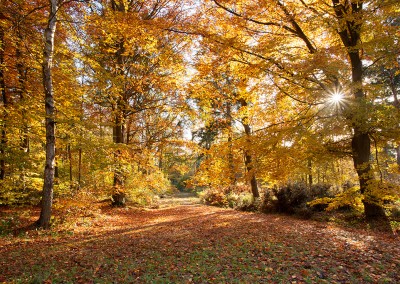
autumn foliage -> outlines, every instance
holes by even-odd
[[[42,227],[49,227],[53,200],[73,199],[81,191],[95,198],[90,202],[105,200],[117,206],[132,204],[143,206],[154,204],[158,197],[179,190],[203,191],[205,203],[227,206],[238,204],[246,210],[273,205],[275,211],[293,212],[318,206],[333,210],[347,206],[365,214],[366,219],[390,226],[389,212],[397,210],[399,201],[400,136],[399,129],[400,116],[398,94],[400,86],[399,61],[399,2],[394,0],[270,1],[162,1],[105,0],[87,1],[6,1],[0,3],[0,205],[30,204],[40,205],[47,221],[37,223]],[[318,195],[313,191],[321,186]]]

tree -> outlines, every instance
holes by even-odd
[[[144,158],[145,153],[152,153],[157,146],[164,142],[160,131],[166,128],[164,124],[178,124],[179,117],[173,107],[181,104],[182,96],[178,84],[182,69],[182,41],[165,29],[179,19],[182,8],[179,1],[149,1],[145,3],[138,1],[105,1],[97,6],[94,13],[89,14],[92,20],[86,31],[91,44],[87,48],[86,55],[87,64],[94,70],[91,76],[93,85],[97,89],[93,96],[94,102],[106,108],[111,120],[114,147],[113,178],[113,192],[112,197],[114,205],[125,205],[125,181],[128,175],[134,175],[133,170],[129,169],[136,163],[143,164],[149,157]],[[146,167],[151,166],[146,162]],[[133,161],[140,156],[139,160]]]
[[[25,195],[36,196],[38,191],[33,189],[34,185],[40,179],[36,177],[38,162],[41,158],[40,145],[34,144],[33,152],[31,146],[32,129],[34,133],[40,133],[40,118],[41,114],[37,103],[38,95],[36,90],[41,90],[41,76],[38,52],[42,40],[37,30],[42,30],[42,6],[40,1],[34,3],[30,2],[3,1],[0,5],[0,24],[2,32],[2,69],[2,87],[3,91],[0,105],[1,113],[6,116],[2,120],[2,126],[3,141],[0,145],[1,156],[0,161],[2,172],[4,176],[0,195],[3,202],[18,202]]]
[[[7,144],[7,127],[6,123],[7,119],[7,113],[8,101],[6,91],[5,81],[4,74],[5,65],[4,46],[4,41],[5,35],[4,30],[2,26],[0,26],[0,86],[2,102],[2,109],[3,107],[2,116],[1,135],[0,142],[1,140],[0,147],[0,180],[5,180],[6,169],[5,156]]]
[[[196,67],[199,73],[192,79],[193,83],[190,87],[191,97],[195,100],[205,126],[198,130],[197,134],[200,139],[199,143],[204,147],[207,153],[200,156],[212,161],[205,161],[206,165],[214,160],[222,159],[218,165],[224,164],[223,177],[211,172],[216,168],[203,166],[209,177],[209,185],[223,187],[227,193],[235,189],[238,175],[244,175],[237,169],[241,166],[234,165],[244,160],[245,179],[250,186],[253,197],[258,199],[259,195],[256,173],[257,169],[255,165],[256,155],[252,148],[251,112],[253,101],[256,101],[256,93],[252,93],[250,80],[242,75],[244,70],[240,68],[240,64],[229,58],[230,53],[220,54],[213,48],[213,43],[203,40],[203,50],[198,52]],[[216,144],[216,155],[210,155],[212,143]],[[242,154],[241,159],[235,158],[235,153],[240,150]],[[228,147],[221,151],[220,147]],[[234,143],[234,139],[238,141]]]
[[[363,85],[362,46],[361,39],[364,33],[366,37],[371,38],[371,34],[378,34],[380,23],[389,32],[378,40],[386,40],[394,35],[383,19],[389,16],[385,12],[394,13],[395,1],[385,1],[381,3],[374,1],[368,1],[368,8],[363,10],[363,1],[332,1],[330,14],[324,7],[323,1],[306,2],[282,1],[257,1],[250,3],[243,1],[220,1],[212,0],[204,11],[209,14],[220,19],[211,29],[201,26],[197,33],[212,40],[219,45],[220,52],[230,49],[236,51],[233,60],[249,66],[266,76],[266,84],[272,87],[268,95],[280,98],[275,94],[279,93],[290,98],[292,102],[288,107],[298,113],[297,128],[299,124],[311,125],[321,119],[319,107],[327,100],[326,95],[345,90],[349,85],[353,97],[346,97],[350,105],[342,116],[349,124],[347,136],[351,136],[351,142],[348,146],[352,151],[354,167],[358,174],[361,193],[364,197],[365,214],[368,220],[384,218],[384,212],[381,205],[368,189],[369,185],[375,182],[370,162],[371,154],[370,144],[371,126],[369,122],[372,117],[371,105],[375,103],[372,96],[366,98]],[[365,44],[369,59],[378,61],[380,56],[379,45]],[[347,73],[352,77],[351,83],[347,83]],[[364,24],[371,29],[366,33]],[[222,35],[221,29],[230,31]],[[340,39],[342,46],[338,45],[336,39]],[[331,25],[333,19],[338,24]],[[376,18],[374,11],[379,11]]]
[[[365,95],[362,87],[363,83],[363,66],[361,56],[361,49],[359,45],[361,37],[361,28],[363,20],[363,1],[352,1],[341,3],[337,0],[332,0],[334,10],[339,23],[339,27],[338,32],[344,46],[346,47],[351,67],[352,83],[352,91],[357,107],[365,116],[353,121],[353,128],[354,132],[351,143],[352,147],[354,166],[359,176],[360,190],[362,194],[367,193],[368,184],[373,179],[371,171],[370,159],[371,151],[371,142],[368,131],[365,125],[368,119],[366,111],[366,106]],[[374,197],[366,195],[363,201],[367,219],[385,218],[385,213],[382,207],[377,204],[371,199],[369,199]]]
[[[45,103],[46,117],[45,121],[46,129],[46,157],[44,173],[44,181],[40,216],[37,225],[43,228],[49,228],[52,208],[55,166],[55,145],[56,141],[55,132],[55,115],[54,94],[52,73],[54,49],[54,39],[56,31],[57,19],[57,14],[60,4],[58,0],[50,0],[49,14],[48,19],[47,26],[44,32],[44,43],[43,66],[42,64],[43,72],[43,83],[45,94]]]

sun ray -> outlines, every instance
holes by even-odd
[[[330,102],[335,104],[339,104],[343,101],[344,97],[343,93],[339,92],[335,92],[333,93],[332,93],[329,100],[330,100]]]

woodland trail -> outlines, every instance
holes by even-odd
[[[182,196],[163,200],[159,209],[142,209],[101,207],[94,215],[80,217],[81,221],[65,232],[40,232],[34,236],[24,235],[12,239],[0,238],[0,282],[7,283],[400,283],[400,244],[398,238],[363,230],[345,229],[314,221],[301,220],[286,216],[242,212],[197,204],[196,198]]]

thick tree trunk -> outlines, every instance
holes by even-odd
[[[39,219],[37,222],[37,226],[44,228],[49,228],[52,208],[55,167],[55,117],[54,94],[52,78],[52,72],[54,48],[54,39],[56,28],[57,19],[56,15],[58,7],[57,6],[58,0],[50,0],[50,13],[47,27],[44,33],[45,43],[43,65],[43,83],[45,94],[45,104],[46,118],[45,122],[46,126],[46,157],[44,175],[44,181],[41,206],[41,211]]]
[[[120,164],[121,151],[117,149],[114,154],[115,160],[115,165],[113,185],[114,188],[112,196],[112,205],[117,206],[124,206],[126,201],[126,195],[124,189],[124,179]],[[116,104],[115,113],[115,122],[113,132],[113,139],[115,144],[124,144],[124,132],[125,128],[124,125],[125,121],[124,112],[124,92],[122,92],[121,95]],[[116,67],[116,73],[119,75],[123,75],[124,56],[125,48],[124,44],[124,40],[117,43],[118,49],[116,53],[117,66]],[[120,11],[125,11],[123,2],[119,7],[114,0],[112,1],[113,9]]]
[[[333,6],[341,28],[339,34],[343,44],[346,48],[349,57],[352,70],[352,90],[357,108],[361,113],[369,113],[363,110],[365,107],[365,95],[362,87],[363,79],[363,71],[359,45],[360,41],[362,20],[362,1],[356,1],[345,5],[341,4],[339,0],[332,0]],[[373,201],[374,197],[370,197],[368,193],[368,185],[373,179],[373,175],[371,171],[370,159],[371,151],[371,143],[368,131],[365,124],[368,123],[368,117],[366,115],[360,119],[353,120],[352,154],[354,165],[358,175],[360,186],[360,190],[364,197],[363,201],[365,212],[365,216],[368,221],[379,221],[386,230],[390,230],[390,224],[386,216],[383,208]]]
[[[123,189],[124,183],[124,179],[119,165],[120,163],[119,161],[121,153],[120,150],[116,150],[114,154],[116,169],[115,167],[114,173],[113,186],[114,188],[112,196],[112,205],[117,206],[124,206],[126,201],[125,193]],[[115,116],[115,123],[113,131],[114,139],[114,143],[119,144],[124,143],[124,133],[123,120],[120,114],[120,108],[118,104],[117,108],[117,112],[118,112]]]
[[[8,100],[6,92],[5,80],[4,75],[4,66],[5,62],[4,55],[4,30],[0,29],[0,85],[1,97],[3,106],[2,123],[1,127],[0,150],[0,180],[4,180],[6,172],[6,165],[5,158],[7,143],[7,130],[6,132],[7,126],[6,122],[7,120],[7,112]]]
[[[371,154],[371,143],[370,138],[365,126],[356,124],[358,122],[353,122],[352,150],[354,166],[358,175],[360,186],[360,190],[364,197],[363,201],[365,214],[366,219],[371,221],[378,220],[388,223],[387,217],[383,208],[374,202],[368,195],[368,184],[373,180],[373,176],[371,170],[370,158]],[[354,95],[356,102],[360,108],[363,108],[365,96],[362,89],[362,62],[358,51],[356,52],[350,51],[349,55],[352,68],[352,79],[354,86]],[[361,123],[367,123],[367,117],[365,117]]]

